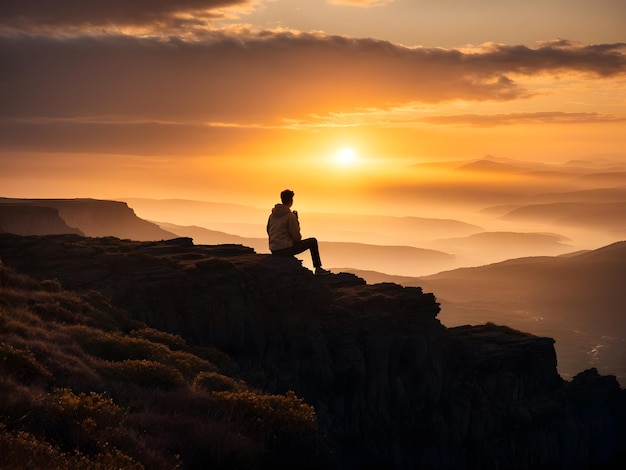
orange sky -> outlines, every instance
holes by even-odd
[[[388,189],[424,182],[424,176],[406,170],[415,163],[477,159],[489,154],[501,158],[558,163],[574,159],[626,161],[626,60],[623,27],[626,22],[626,3],[620,0],[578,1],[546,1],[532,8],[522,2],[474,2],[471,11],[463,1],[420,2],[396,1],[327,1],[195,0],[138,2],[114,1],[42,0],[27,2],[4,2],[0,7],[0,189],[0,196],[13,197],[181,198],[237,202],[264,207],[275,202],[277,193],[286,186],[297,190],[303,204],[321,211],[334,204],[361,212],[374,207],[383,211],[387,202],[378,197]],[[356,155],[351,164],[343,164],[334,157],[346,146]]]

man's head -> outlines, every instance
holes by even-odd
[[[283,191],[282,191],[280,195],[282,204],[287,205],[291,205],[293,202],[294,192],[288,189],[287,189]]]

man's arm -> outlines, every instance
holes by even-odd
[[[289,235],[294,242],[299,242],[302,238],[300,231],[300,227],[297,212],[289,214],[288,227]]]

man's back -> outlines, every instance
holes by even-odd
[[[291,211],[289,207],[283,204],[276,204],[269,217],[267,225],[267,231],[269,238],[269,247],[271,251],[279,250],[293,246],[294,243],[301,240],[299,222],[296,214]]]

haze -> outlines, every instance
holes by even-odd
[[[536,4],[449,1],[436,2],[351,0],[315,1],[210,0],[152,1],[148,7],[142,3],[59,0],[0,4],[0,166],[0,196],[30,198],[93,198],[127,200],[141,218],[183,225],[195,225],[247,237],[264,237],[266,215],[284,187],[294,189],[305,235],[328,241],[410,246],[453,254],[457,265],[473,265],[526,254],[553,254],[596,247],[623,238],[623,210],[625,181],[626,55],[623,33],[626,11],[624,1],[548,1]],[[172,212],[137,200],[187,200],[247,206],[226,216],[197,205],[180,205]],[[524,209],[528,205],[560,202],[603,205],[570,210],[564,222],[560,207]],[[473,226],[458,231],[423,219],[446,219]],[[400,219],[354,219],[355,215],[392,216]],[[415,266],[415,275],[426,274],[436,267]]]

